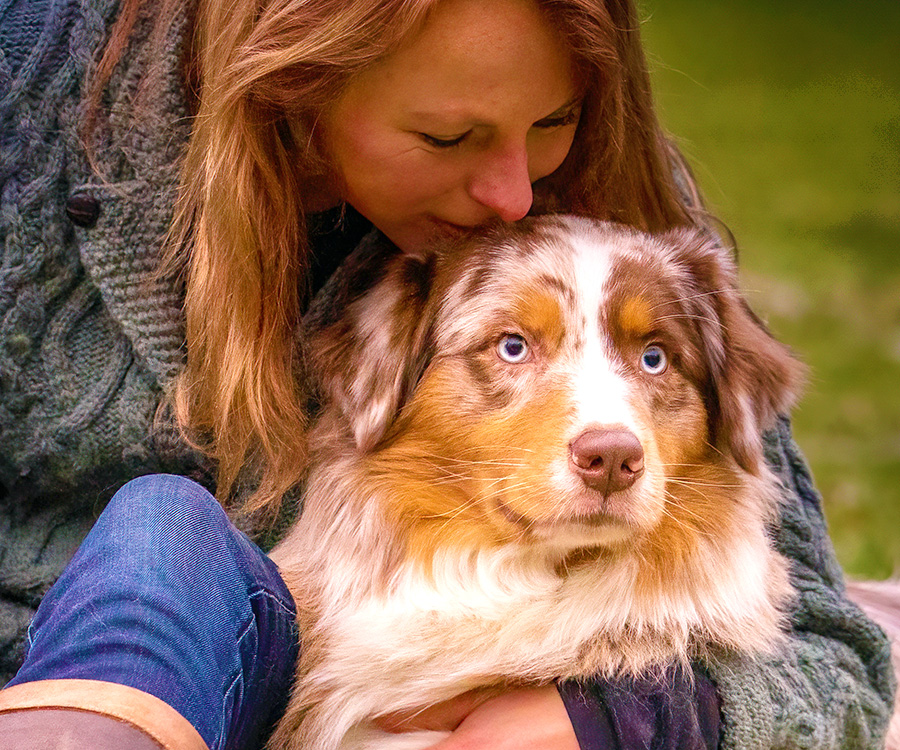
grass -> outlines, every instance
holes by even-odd
[[[811,367],[811,382],[794,416],[795,434],[813,469],[840,561],[849,575],[881,578],[900,573],[900,106],[900,4],[893,0],[865,0],[859,4],[804,0],[642,0],[643,29],[663,124],[674,135],[693,165],[712,209],[731,227],[739,242],[743,282],[753,305],[780,338],[788,342]]]

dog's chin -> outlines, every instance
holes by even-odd
[[[529,538],[548,548],[565,552],[576,549],[616,546],[632,538],[637,530],[633,523],[618,515],[604,512],[582,513],[543,519],[530,517],[516,512],[501,501],[497,499],[497,509],[506,521],[527,532]]]
[[[549,549],[563,553],[575,550],[603,547],[617,547],[635,537],[635,528],[621,521],[612,519],[581,519],[534,526],[532,530],[533,537]]]

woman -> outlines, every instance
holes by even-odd
[[[655,230],[705,219],[690,181],[656,124],[633,6],[627,1],[437,0],[202,1],[192,12],[173,1],[147,19],[136,3],[95,3],[92,9],[31,1],[10,6],[2,27],[43,29],[29,42],[5,30],[5,135],[10,145],[5,174],[4,324],[10,326],[4,356],[4,483],[14,501],[9,528],[52,516],[74,538],[98,485],[165,468],[208,481],[208,458],[216,464],[216,495],[256,525],[277,515],[283,497],[302,477],[304,414],[296,330],[308,296],[372,224],[408,252],[492,218],[514,221],[528,213],[565,209]],[[95,747],[256,747],[287,696],[293,656],[292,604],[272,563],[229,525],[205,489],[180,477],[149,476],[130,483],[117,495],[43,604],[30,630],[26,662],[0,701],[0,736],[45,748],[48,733]],[[785,506],[777,544],[794,560],[799,604],[788,649],[767,661],[713,663],[659,684],[603,683],[517,690],[487,701],[477,696],[384,721],[392,731],[424,725],[457,729],[446,743],[562,747],[715,746],[742,747],[876,747],[888,716],[891,685],[887,647],[880,632],[847,602],[808,475],[784,426],[769,438],[769,459],[785,481]],[[163,413],[149,438],[150,417],[163,389],[170,390],[178,425],[198,449],[187,449]],[[169,223],[167,268],[184,270],[184,289],[153,274],[161,237]],[[75,104],[88,54],[106,44],[82,111]],[[72,133],[77,125],[86,136],[97,178]],[[183,297],[188,358],[182,366],[179,308]],[[176,165],[182,173],[177,197],[172,196]]]

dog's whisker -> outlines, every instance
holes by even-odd
[[[485,475],[482,473],[474,473],[476,469],[490,468],[491,469],[500,469],[504,468],[517,469],[522,467],[522,464],[504,464],[493,462],[458,462],[458,466],[452,468],[437,462],[431,461],[425,461],[424,463],[442,475],[441,481],[448,483],[471,480],[474,481],[483,478],[491,479],[491,475]],[[466,468],[472,469],[473,471],[469,473],[464,473],[460,470]]]
[[[686,506],[682,501],[667,490],[666,493],[668,497],[671,501],[670,505],[678,508],[681,512],[699,519],[703,518],[702,514],[695,511]],[[684,488],[689,490],[707,502],[712,502],[710,496],[696,487],[688,486]]]
[[[727,293],[728,289],[720,288],[679,297],[672,300],[665,300],[649,308],[651,312],[662,307],[672,304],[694,300],[712,296],[718,296],[724,293]]]
[[[718,455],[724,457],[725,453],[717,446],[716,446],[707,440],[704,440],[704,445]]]
[[[688,462],[660,462],[658,466],[669,469],[672,468],[691,468],[708,469],[710,468],[708,464],[700,462],[696,463]]]
[[[664,509],[663,513],[668,519],[685,529],[692,531],[698,531],[696,527],[688,522],[684,519],[677,516],[670,511]]]
[[[425,458],[450,464],[455,464],[479,466],[520,467],[524,465],[523,460],[507,459],[465,459],[445,457],[434,454],[421,454],[421,458]]]
[[[419,459],[427,460],[433,465],[438,466],[444,464],[458,465],[489,466],[510,467],[514,468],[524,466],[522,460],[510,459],[466,459],[434,453],[419,452],[416,456]]]
[[[494,489],[496,485],[504,481],[505,477],[499,477],[489,483],[478,492],[469,498],[467,502],[457,506],[451,511],[430,516],[432,518],[446,518],[448,522],[454,520],[467,511],[472,508],[480,505],[494,494]],[[504,489],[507,492],[516,492],[527,485],[523,483],[507,485]],[[489,515],[490,511],[486,509],[480,514],[484,517]]]
[[[704,518],[703,514],[685,504],[685,499],[673,493],[671,489],[665,488],[665,494],[667,499],[666,508],[676,508],[680,511],[688,515],[698,518]],[[705,501],[710,502],[710,497],[702,491],[696,487],[688,486],[684,488],[691,491]]]
[[[462,447],[458,448],[459,452],[455,455],[451,456],[429,452],[423,450],[417,451],[417,455],[430,456],[435,456],[456,461],[467,461],[471,459],[465,458],[465,454],[472,453],[480,455],[486,452],[490,452],[495,453],[501,451],[533,454],[535,450],[526,446],[503,444],[485,444],[485,445]]]
[[[432,480],[428,483],[439,484],[452,484],[473,479],[472,475],[455,472],[440,466],[434,466],[432,468],[444,475],[436,480]]]
[[[702,515],[692,511],[680,503],[671,502],[666,505],[662,513],[672,521],[684,528],[707,539],[713,537],[709,532],[703,531],[699,525],[690,523],[684,518],[677,515],[673,512],[673,506],[678,508],[681,514],[682,514],[701,522],[705,519]],[[671,501],[677,500],[667,492],[667,498]]]
[[[695,486],[712,488],[731,489],[740,489],[743,485],[740,483],[715,482],[690,478],[672,477],[668,477],[666,481],[684,486]]]
[[[677,314],[672,314],[666,315],[655,318],[657,321],[681,319],[698,320],[702,320],[714,324],[718,322],[715,318],[703,315],[689,313]]]

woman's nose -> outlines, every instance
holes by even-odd
[[[532,186],[529,173],[527,149],[523,147],[513,147],[491,154],[485,154],[469,181],[468,192],[469,196],[478,203],[487,208],[504,221],[515,221],[526,216],[533,202]]]

